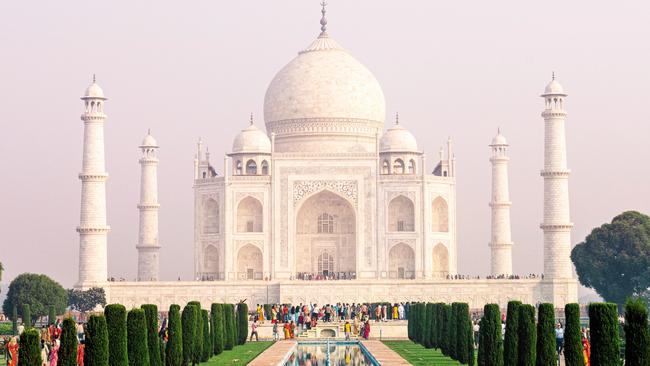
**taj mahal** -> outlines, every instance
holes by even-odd
[[[150,302],[166,309],[170,304],[198,300],[207,305],[213,302],[284,303],[320,303],[380,301],[464,301],[477,308],[488,302],[504,305],[513,298],[527,303],[552,302],[557,306],[577,301],[577,284],[570,261],[571,229],[565,132],[565,91],[554,76],[544,89],[540,105],[542,111],[539,123],[544,123],[544,165],[540,170],[544,188],[544,209],[540,227],[543,232],[544,264],[543,277],[513,279],[509,189],[508,184],[508,142],[500,132],[486,140],[486,163],[492,164],[491,237],[486,239],[491,251],[491,279],[457,279],[456,161],[451,140],[441,141],[447,147],[434,156],[426,156],[405,122],[396,117],[386,121],[386,101],[380,84],[370,71],[329,35],[323,7],[320,34],[272,78],[264,98],[263,126],[251,116],[248,126],[235,136],[229,153],[223,156],[223,170],[219,172],[201,140],[196,147],[193,176],[187,178],[194,191],[194,232],[186,234],[194,240],[194,279],[190,281],[159,281],[159,255],[164,249],[158,236],[158,142],[148,133],[139,147],[141,168],[137,281],[109,282],[107,253],[109,228],[106,216],[106,173],[104,156],[105,94],[94,79],[83,95],[83,164],[79,178],[82,182],[78,288],[104,287],[108,301],[133,306]]]

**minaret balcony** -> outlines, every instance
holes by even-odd
[[[540,175],[545,178],[548,177],[557,177],[559,178],[564,177],[568,177],[572,171],[568,169],[561,170],[563,169],[553,170],[546,170],[546,169],[540,171]]]

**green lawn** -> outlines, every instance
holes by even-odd
[[[428,349],[419,344],[409,341],[384,341],[382,342],[402,357],[413,365],[418,366],[457,365],[461,364],[443,355],[440,351],[435,349]]]
[[[266,349],[271,346],[274,342],[266,341],[262,341],[260,342],[248,342],[243,345],[235,346],[231,351],[225,351],[221,354],[213,357],[207,362],[200,365],[212,366],[233,365],[246,365]]]

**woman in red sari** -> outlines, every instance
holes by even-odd
[[[363,337],[367,340],[369,338],[370,330],[370,321],[366,321],[365,325],[363,329]]]
[[[583,349],[584,365],[586,366],[590,366],[590,344],[587,338],[583,335],[582,340]]]
[[[18,362],[18,352],[19,346],[17,342],[17,338],[13,337],[7,346],[7,365],[10,366],[16,366]]]
[[[83,340],[78,344],[77,351],[77,362],[78,366],[84,366],[84,357],[85,345]]]

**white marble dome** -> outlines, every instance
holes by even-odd
[[[563,88],[561,84],[554,79],[548,84],[545,88],[545,90],[544,94],[557,94],[564,95],[565,93]]]
[[[271,142],[267,135],[252,123],[248,127],[240,132],[234,139],[233,144],[232,153],[271,153]]]
[[[396,124],[391,128],[389,129],[382,135],[379,148],[380,152],[418,152],[417,142],[414,136],[405,128],[401,124]]]
[[[496,136],[492,139],[492,141],[491,145],[507,145],[507,141],[505,137],[499,131]]]
[[[106,99],[103,92],[102,88],[95,82],[93,80],[93,82],[86,90],[84,94],[84,98],[91,98]]]
[[[269,132],[274,132],[273,123],[279,121],[313,119],[355,119],[375,121],[383,123],[385,116],[385,99],[381,86],[370,71],[324,32],[306,49],[300,52],[297,56],[278,72],[271,82],[266,92],[264,104],[264,116]]]
[[[158,147],[158,145],[156,140],[149,132],[144,138],[141,144],[141,147]]]

